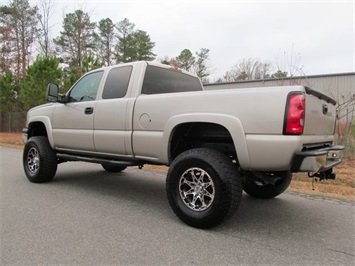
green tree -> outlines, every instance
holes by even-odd
[[[155,43],[151,41],[150,37],[146,32],[141,30],[137,30],[130,35],[130,43],[131,45],[128,50],[129,51],[128,58],[132,61],[137,61],[144,60],[149,61],[154,60],[156,55],[152,52],[153,47],[154,49]]]
[[[285,71],[278,70],[278,71],[271,75],[271,78],[279,78],[277,79],[286,78],[288,75],[289,74]]]
[[[63,31],[60,32],[60,37],[57,37],[54,41],[60,53],[60,54],[64,55],[64,61],[70,65],[78,68],[78,71],[81,72],[82,65],[83,59],[89,51],[93,51],[95,47],[95,43],[96,35],[94,31],[95,29],[96,23],[90,21],[90,16],[86,13],[81,10],[77,10],[73,13],[70,13],[66,15],[63,21]]]
[[[3,60],[9,59],[10,65],[4,67],[15,71],[15,76],[19,77],[24,76],[31,56],[31,48],[35,39],[35,35],[38,30],[38,20],[39,16],[37,7],[30,7],[28,0],[14,0],[8,5],[0,6],[0,38],[2,41],[0,45],[1,49],[0,50],[2,54],[0,58]],[[4,68],[3,63],[2,66]]]
[[[0,76],[0,112],[15,111],[16,111],[21,108],[20,107],[18,97],[19,89],[20,91],[19,83],[14,77],[11,71],[5,71],[7,72]]]
[[[198,77],[202,79],[210,75],[210,69],[208,65],[207,64],[207,60],[209,60],[209,49],[203,48],[202,49],[201,47],[200,52],[196,52],[196,57],[197,57],[195,65],[195,73]]]
[[[88,72],[95,69],[102,67],[102,64],[99,58],[94,54],[90,52],[83,58],[83,66],[82,68],[84,73]]]
[[[97,38],[98,44],[98,55],[100,55],[100,57],[104,64],[108,66],[112,64],[113,54],[114,54],[115,38],[115,25],[110,18],[106,18],[99,21],[98,26],[98,34]]]
[[[58,67],[59,63],[58,59],[54,57],[45,57],[43,58],[37,57],[36,61],[32,65],[27,68],[27,74],[24,78],[22,82],[19,97],[24,108],[25,111],[33,107],[46,102],[45,96],[46,92],[47,85],[52,82],[55,83],[60,83],[62,75],[62,70]]]
[[[128,51],[131,45],[131,35],[133,32],[135,25],[136,24],[131,23],[126,17],[125,19],[119,22],[117,26],[118,33],[117,36],[118,42],[116,46],[116,61],[117,63],[122,62],[128,62],[130,61],[129,56],[129,51]]]
[[[82,61],[82,68],[78,69],[78,68],[72,65],[68,65],[68,66],[63,68],[62,71],[62,78],[60,83],[59,84],[60,92],[63,93],[67,92],[80,77],[85,73],[98,68],[102,67],[102,62],[98,56],[91,52],[88,52]]]
[[[13,57],[13,52],[14,48],[12,47],[11,46],[13,41],[12,28],[4,25],[0,26],[0,74],[4,74],[8,71],[14,66],[14,62],[16,62],[14,55]]]
[[[62,77],[59,88],[61,93],[64,93],[68,91],[72,86],[82,75],[82,69],[78,69],[77,67],[71,66],[66,66],[68,67],[64,67],[62,71],[63,71]]]
[[[176,60],[178,64],[179,68],[183,69],[187,71],[190,71],[193,66],[194,66],[195,62],[195,58],[189,49],[184,49],[180,54],[180,55],[176,57]]]
[[[155,45],[155,43],[151,41],[150,37],[145,31],[139,30],[134,30],[135,25],[127,19],[122,20],[124,21],[119,22],[117,27],[118,33],[118,43],[116,46],[116,62],[130,62],[142,60],[152,60],[155,58],[155,54],[152,51]]]

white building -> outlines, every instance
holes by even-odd
[[[343,96],[346,97],[349,95],[355,94],[355,71],[350,73],[331,74],[325,75],[314,75],[310,76],[290,77],[279,79],[251,80],[246,81],[228,82],[205,84],[204,86],[206,90],[222,89],[241,88],[269,87],[275,86],[298,85],[303,85],[322,92],[336,99]]]
[[[204,86],[205,90],[229,89],[242,88],[269,87],[278,86],[301,85],[306,86],[319,91],[335,99],[340,106],[340,116],[344,116],[347,112],[353,114],[355,110],[355,71],[350,73],[342,73],[336,74],[318,75],[294,77],[290,77],[279,79],[252,80],[246,81],[228,82],[205,84]]]

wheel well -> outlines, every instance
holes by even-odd
[[[40,122],[34,122],[29,125],[28,136],[28,138],[35,136],[47,136],[47,132],[44,124]]]
[[[237,155],[231,134],[229,132],[226,128],[220,125],[212,123],[204,123],[187,123],[179,125],[173,130],[173,135],[170,140],[169,155],[170,162],[172,161],[181,153],[187,150],[195,148],[199,148],[203,147],[218,150],[230,156],[233,160],[237,160]]]

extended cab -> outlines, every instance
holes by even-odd
[[[204,91],[200,80],[192,74],[169,66],[151,62],[134,62],[94,70],[81,77],[65,95],[58,94],[58,85],[49,84],[47,91],[48,104],[33,108],[28,112],[26,126],[23,132],[25,147],[23,155],[23,166],[28,179],[36,183],[50,181],[55,175],[59,163],[71,161],[83,161],[101,164],[106,171],[119,172],[130,166],[141,166],[145,164],[170,165],[167,176],[166,187],[169,202],[176,215],[187,224],[201,228],[211,227],[231,216],[238,208],[243,190],[250,195],[259,198],[272,198],[284,192],[290,184],[292,172],[309,172],[321,178],[335,178],[332,168],[341,162],[340,152],[344,147],[332,145],[336,116],[335,101],[327,96],[303,86],[294,86],[208,91]]]

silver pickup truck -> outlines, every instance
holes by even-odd
[[[134,62],[94,70],[81,77],[65,95],[58,94],[58,85],[49,83],[47,90],[48,104],[33,108],[28,112],[26,126],[23,132],[24,143],[23,165],[27,178],[32,182],[38,183],[52,180],[56,173],[58,164],[71,161],[80,161],[98,163],[108,172],[120,172],[129,166],[141,166],[145,164],[170,165],[166,181],[167,197],[173,210],[180,219],[189,225],[200,228],[208,228],[218,224],[235,213],[241,200],[243,190],[251,196],[259,198],[272,198],[284,192],[290,184],[292,172],[308,172],[315,176],[334,179],[333,167],[341,162],[340,153],[343,147],[333,145],[336,112],[334,100],[318,92],[302,86],[293,86],[231,90],[205,91],[199,79],[190,73],[169,66],[151,62]]]

